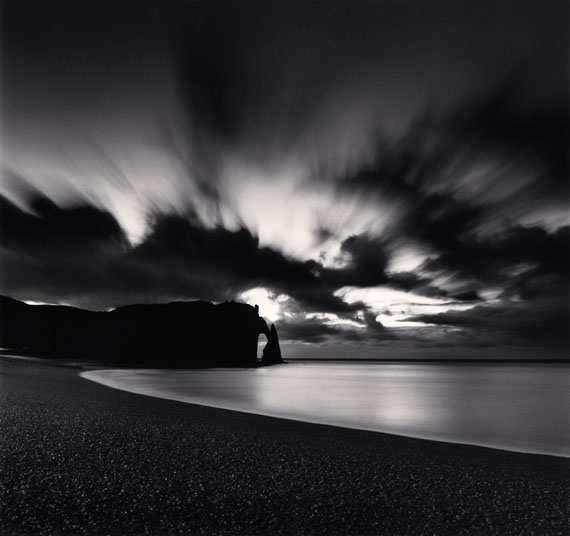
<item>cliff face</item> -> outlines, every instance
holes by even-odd
[[[97,362],[114,362],[131,366],[185,367],[234,366],[258,366],[257,343],[259,335],[263,332],[268,338],[268,344],[275,345],[265,322],[258,314],[257,308],[238,303],[178,302],[161,305],[131,305],[108,312],[95,312],[61,306],[33,306],[5,297],[0,297],[0,346],[33,355],[61,358],[84,359]]]

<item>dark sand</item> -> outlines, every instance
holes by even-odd
[[[413,439],[270,418],[155,399],[113,390],[79,378],[75,369],[0,359],[1,465],[1,534],[323,534],[570,534],[570,460]]]

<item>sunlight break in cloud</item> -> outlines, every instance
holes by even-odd
[[[455,303],[445,299],[434,298],[415,295],[410,293],[383,287],[366,288],[344,287],[334,293],[349,303],[363,302],[367,305],[377,314],[376,320],[386,327],[416,327],[428,325],[423,323],[410,321],[409,317],[422,314],[435,314],[452,310],[463,311],[473,308],[474,304]]]
[[[298,160],[263,168],[230,159],[224,169],[220,186],[226,206],[222,206],[222,213],[232,210],[260,240],[261,245],[274,247],[295,258],[305,260],[318,258],[326,266],[337,265],[342,239],[366,232],[378,235],[397,217],[397,204],[383,204],[377,200],[365,199],[358,195],[339,195],[334,192],[334,186],[331,180],[317,184],[310,183],[309,170]],[[321,228],[332,234],[333,240],[321,242],[316,235]]]
[[[256,287],[240,293],[239,300],[251,305],[259,305],[259,315],[273,322],[277,320],[283,316],[282,303],[289,298],[285,295],[277,295],[262,287]]]

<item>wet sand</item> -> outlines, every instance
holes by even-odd
[[[265,417],[163,400],[113,390],[79,378],[77,369],[0,358],[0,461],[1,465],[0,534],[480,534],[570,534],[570,459],[515,453],[479,447],[435,442]]]

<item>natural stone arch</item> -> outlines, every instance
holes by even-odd
[[[261,361],[262,364],[270,364],[283,363],[282,359],[278,335],[275,325],[271,323],[271,328],[269,328],[265,320],[261,317],[259,317],[259,329],[258,338],[260,334],[265,335],[267,341],[263,350]],[[256,311],[258,311],[258,307],[256,304]]]

